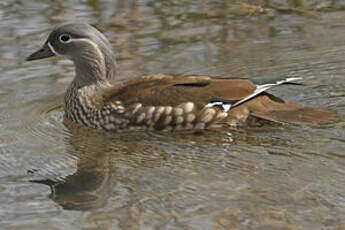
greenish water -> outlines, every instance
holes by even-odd
[[[96,0],[90,1],[9,0],[0,2],[0,225],[3,230],[22,229],[204,229],[319,229],[336,230],[345,229],[345,123],[343,118],[345,111],[345,16],[343,2],[313,1],[315,5],[296,1],[295,6],[283,0],[256,6],[233,1],[175,1]],[[144,132],[107,133],[64,122],[62,105],[63,95],[73,76],[73,65],[66,60],[54,59],[38,62],[26,63],[23,59],[44,43],[48,34],[57,24],[76,21],[91,23],[104,32],[118,52],[119,71],[114,83],[151,73],[198,74],[247,77],[259,82],[297,76],[304,77],[305,86],[287,86],[270,91],[275,95],[309,106],[336,110],[343,117],[338,123],[317,128],[265,123],[253,124],[233,130],[205,132],[201,134]]]

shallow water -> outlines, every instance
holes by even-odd
[[[340,0],[330,7],[288,8],[274,4],[260,8],[234,1],[152,1],[96,1],[13,0],[0,2],[0,229],[77,229],[328,229],[345,229],[345,124],[343,116],[345,112],[345,39],[345,15]],[[119,69],[115,83],[141,75],[154,73],[201,74],[248,77],[260,83],[287,77],[303,76],[305,86],[287,86],[272,90],[274,94],[305,105],[336,110],[342,117],[341,121],[324,127],[305,127],[267,123],[257,123],[231,130],[199,133],[175,133],[143,132],[107,133],[89,129],[64,121],[62,104],[63,94],[73,76],[73,67],[70,62],[60,59],[27,63],[23,60],[44,42],[50,30],[61,23],[71,21],[90,22],[104,32],[118,51]]]

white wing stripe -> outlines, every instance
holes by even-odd
[[[294,78],[286,78],[288,79],[278,81],[275,83],[261,85],[257,85],[256,88],[256,90],[250,95],[238,101],[233,104],[230,104],[219,101],[220,102],[212,102],[207,104],[206,107],[221,106],[224,112],[228,112],[230,109],[243,103],[249,100],[263,92],[269,89],[283,84],[300,80],[303,78],[297,77]]]

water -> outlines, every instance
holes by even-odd
[[[284,9],[284,1],[260,8],[234,1],[120,1],[73,1],[12,0],[0,2],[0,221],[1,229],[76,229],[334,229],[345,229],[345,142],[344,119],[334,124],[323,127],[305,127],[267,123],[255,123],[237,129],[199,133],[175,133],[143,132],[107,133],[86,128],[64,121],[62,103],[64,92],[73,76],[73,66],[66,60],[56,59],[27,63],[23,59],[42,45],[50,30],[60,23],[75,21],[92,23],[105,33],[118,52],[119,71],[115,83],[141,75],[154,73],[197,74],[247,77],[259,82],[297,76],[304,77],[305,86],[288,86],[270,91],[276,95],[305,105],[336,110],[343,117],[345,110],[345,68],[344,12],[340,1],[325,9],[316,4],[304,8],[292,7]]]

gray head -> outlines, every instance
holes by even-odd
[[[85,84],[96,81],[109,79],[114,76],[116,67],[116,57],[109,42],[103,34],[89,24],[67,24],[59,27],[52,31],[44,45],[40,50],[30,55],[27,59],[28,61],[41,59],[57,55],[67,58],[73,61],[76,67],[77,76],[78,80],[84,81]]]

